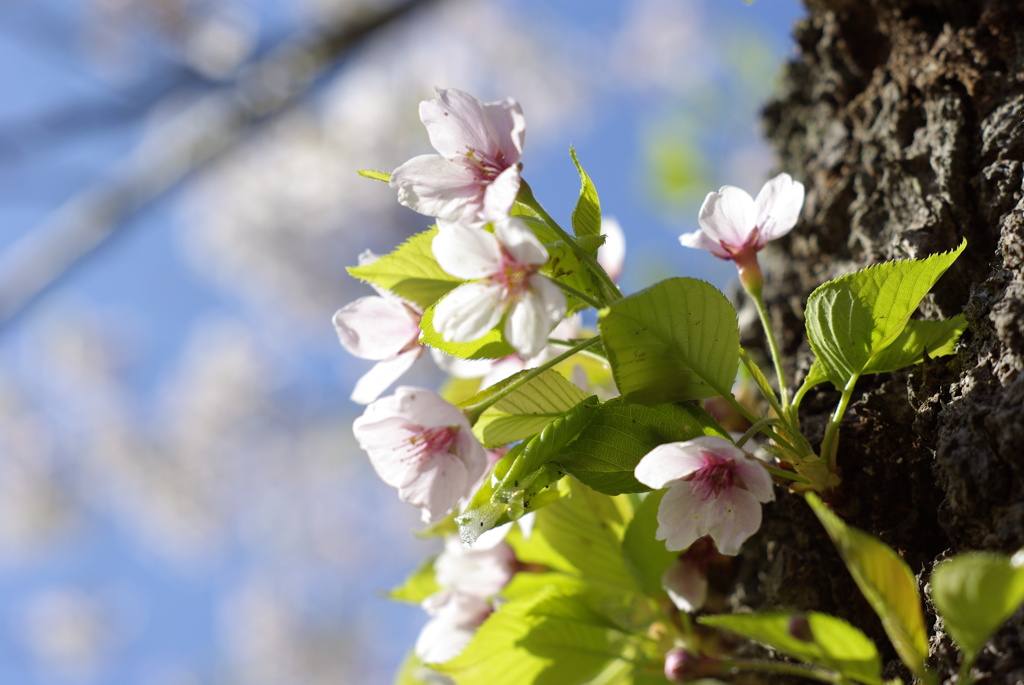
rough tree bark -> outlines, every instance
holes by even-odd
[[[928,361],[907,373],[862,378],[858,398],[843,424],[839,458],[844,482],[831,501],[840,516],[896,548],[920,578],[926,578],[936,562],[958,552],[980,549],[1012,553],[1024,545],[1024,57],[1024,2],[1013,0],[806,0],[809,16],[796,27],[798,57],[787,67],[782,95],[766,109],[765,120],[782,169],[806,183],[808,193],[802,221],[790,237],[763,253],[769,306],[785,325],[784,350],[804,362],[790,376],[801,378],[808,359],[801,314],[807,295],[823,281],[882,260],[923,256],[955,247],[965,237],[969,246],[922,306],[925,317],[942,318],[965,310],[970,326],[956,357]],[[817,609],[839,614],[866,628],[880,646],[887,645],[881,626],[859,594],[813,516],[797,497],[784,497],[766,509],[765,527],[747,546],[735,570],[736,588],[727,599],[734,607]],[[1024,683],[1024,612],[1018,611],[977,660],[978,683]],[[804,401],[803,424],[817,441],[838,395],[826,385]],[[956,672],[955,654],[929,606],[927,620],[937,635],[932,644],[933,663],[947,680]],[[887,674],[909,678],[889,649]],[[758,345],[757,332],[751,329],[744,344]]]

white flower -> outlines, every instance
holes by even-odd
[[[724,186],[719,191],[708,194],[699,212],[701,230],[681,235],[680,242],[687,247],[710,250],[714,255],[724,259],[735,259],[742,253],[759,251],[770,241],[786,235],[796,225],[804,200],[804,186],[783,172],[766,183],[754,200],[747,192],[732,186]]]
[[[445,591],[433,594],[424,601],[423,606],[434,617],[422,628],[414,648],[415,654],[426,664],[446,662],[458,655],[471,640],[480,626],[495,609],[490,601],[472,595]]]
[[[451,342],[469,342],[480,338],[496,326],[505,316],[504,337],[522,358],[533,357],[545,347],[549,334],[566,312],[566,300],[559,288],[538,271],[550,258],[545,248],[522,220],[512,217],[494,223],[495,232],[438,221],[439,231],[432,244],[434,256],[441,268],[451,275],[471,281],[452,290],[435,307],[433,324],[444,340]]]
[[[421,214],[478,226],[509,215],[520,185],[520,165],[525,133],[525,121],[518,103],[511,99],[498,102],[482,103],[471,95],[457,89],[437,89],[437,99],[420,103],[420,117],[427,129],[432,145],[441,154],[417,156],[395,169],[390,178],[390,185],[397,189],[399,202]]]
[[[722,554],[736,555],[742,543],[761,527],[761,503],[774,500],[771,477],[762,466],[729,441],[715,436],[703,436],[686,442],[670,443],[658,446],[641,459],[635,470],[636,479],[654,489],[668,488],[659,507],[656,539],[665,540],[667,549],[674,551],[686,549],[700,537],[709,534]]]
[[[470,494],[471,488],[481,477],[488,463],[485,450],[473,435],[468,420],[456,407],[430,391],[400,385],[393,395],[374,401],[354,423],[353,430],[360,447],[367,452],[374,468],[384,482],[397,488],[400,499],[422,509],[422,522],[431,523],[450,513],[461,499]]]

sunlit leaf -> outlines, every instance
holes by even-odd
[[[937,321],[926,321],[910,320],[901,334],[887,347],[872,359],[864,370],[865,374],[889,372],[922,362],[926,357],[938,357],[952,354],[955,350],[957,341],[967,326],[966,318],[960,314],[945,320]]]
[[[390,182],[390,174],[385,172],[373,170],[360,170],[356,173],[363,177],[388,183]]]
[[[354,277],[388,290],[405,299],[425,309],[463,282],[447,273],[437,264],[432,251],[432,242],[438,228],[434,227],[411,237],[393,251],[368,265],[350,267],[346,270]]]
[[[931,595],[939,614],[943,617],[946,629],[964,653],[964,659],[969,665],[984,643],[1016,610],[1024,600],[1024,567],[1007,556],[978,552],[973,552],[957,556],[936,566],[931,577]]]
[[[581,186],[578,200],[572,213],[571,218],[574,233],[578,238],[595,237],[601,234],[601,213],[600,204],[596,188],[580,163],[574,149],[570,147],[570,153],[581,180]],[[596,255],[599,242],[590,252],[592,256]]]
[[[434,566],[436,555],[427,559],[413,574],[409,576],[403,584],[395,588],[388,593],[388,597],[393,600],[417,604],[436,592],[440,589],[435,579],[435,571]]]
[[[661,580],[666,569],[679,556],[679,552],[668,551],[663,540],[656,540],[655,534],[658,527],[657,514],[665,490],[650,492],[637,508],[627,528],[622,544],[623,555],[629,568],[634,574],[643,590],[649,595],[656,595],[663,592]]]
[[[794,615],[778,612],[762,612],[764,613],[705,616],[698,618],[698,622],[730,631],[767,645],[786,655],[808,663],[815,664],[831,669],[847,678],[870,685],[881,685],[881,660],[876,647],[864,633],[840,618],[816,612]],[[795,634],[794,625],[800,625],[800,634]]]
[[[673,278],[615,302],[600,314],[599,327],[603,343],[617,385],[626,400],[650,404],[706,398],[728,393],[736,376],[739,360],[739,343],[736,311],[725,296],[708,283],[693,278]]]
[[[485,446],[495,447],[533,436],[554,420],[561,417],[586,397],[584,392],[556,371],[547,370],[504,397],[481,414],[473,427],[473,432]]]
[[[888,369],[896,359],[919,360],[919,355],[894,355],[872,371],[874,360],[901,337],[911,317],[923,298],[966,246],[965,240],[957,249],[918,260],[895,261],[877,265],[823,284],[809,296],[805,313],[806,327],[809,341],[822,369],[837,388],[842,388],[851,380],[865,373]]]
[[[515,354],[515,350],[505,339],[503,333],[503,322],[477,340],[463,343],[446,342],[434,327],[433,322],[435,306],[429,306],[425,310],[419,326],[423,334],[421,339],[423,343],[440,350],[448,355],[464,359],[499,359]]]
[[[916,580],[910,569],[891,548],[875,538],[855,528],[848,526],[812,493],[807,493],[806,499],[834,543],[859,588],[881,620],[884,629],[904,664],[918,677],[924,678],[926,657],[928,653],[927,636]]]

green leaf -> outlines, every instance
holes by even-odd
[[[665,443],[684,441],[703,435],[727,436],[711,416],[700,407],[692,403],[646,406],[615,399],[600,406],[579,437],[560,452],[552,461],[567,472],[596,490],[612,495],[629,492],[642,492],[650,490],[636,480],[633,473],[639,460],[657,446]]]
[[[931,577],[931,595],[937,609],[944,620],[946,629],[964,653],[964,662],[971,664],[981,647],[1006,619],[1012,615],[1024,600],[1024,567],[1006,556],[979,552],[974,552],[957,556],[936,566]]]
[[[600,313],[599,326],[604,347],[620,392],[627,400],[649,404],[698,399],[727,394],[735,378],[739,361],[739,342],[736,312],[725,296],[708,283],[693,278],[673,278],[661,282],[652,287],[617,301]]]
[[[809,296],[805,314],[807,334],[812,349],[828,377],[837,388],[842,388],[851,380],[867,372],[876,358],[902,335],[911,317],[923,298],[966,246],[965,240],[957,249],[918,260],[897,261],[877,265],[823,284]]]
[[[596,188],[580,163],[574,149],[570,146],[570,154],[581,179],[581,187],[578,200],[571,216],[571,220],[574,233],[578,238],[595,237],[601,235],[601,215],[600,204]],[[597,246],[592,251],[588,250],[592,256],[596,256]]]
[[[550,227],[541,219],[524,215],[523,220],[545,246],[549,254],[549,261],[541,268],[541,273],[594,297],[601,292],[589,270],[582,265],[570,246]],[[568,297],[568,311],[571,312],[587,306],[575,298]],[[593,244],[596,251],[602,241],[598,241]],[[595,236],[586,236],[591,243],[595,241]]]
[[[390,591],[387,596],[392,600],[418,604],[440,589],[435,579],[434,563],[436,555],[427,559],[413,574],[409,576],[403,584]]]
[[[571,479],[567,479],[571,495],[562,498],[537,512],[531,536],[516,548],[517,558],[524,562],[542,564],[554,569],[630,591],[638,590],[638,586],[623,557],[621,546],[627,525],[632,517],[632,507],[626,496],[612,497],[598,493]]]
[[[388,183],[390,182],[390,174],[385,172],[373,170],[360,170],[356,173],[363,177]]]
[[[662,576],[671,563],[679,557],[679,552],[668,551],[664,542],[656,539],[655,534],[658,526],[657,515],[660,504],[666,490],[652,492],[646,496],[636,510],[628,526],[622,542],[623,555],[629,569],[634,575],[645,593],[654,596],[663,594]]]
[[[585,398],[586,394],[558,372],[549,369],[515,390],[484,411],[473,426],[474,435],[487,447],[496,447],[533,436],[554,420],[562,416]]]
[[[442,270],[434,258],[431,247],[438,228],[434,227],[410,238],[393,251],[368,265],[349,267],[348,271],[353,277],[390,291],[424,309],[464,282]]]
[[[879,354],[872,359],[865,370],[864,374],[879,373],[893,371],[922,362],[926,355],[931,358],[952,354],[955,350],[956,344],[968,324],[964,315],[960,314],[945,320],[939,321],[925,321],[911,320],[898,338]]]
[[[470,643],[460,655],[436,668],[452,677],[458,685],[522,685],[527,682],[539,685],[582,685],[606,667],[608,663],[621,657],[629,643],[629,637],[593,608],[586,595],[568,593],[559,587],[509,601],[487,619]]]
[[[845,677],[869,685],[881,685],[881,660],[876,647],[864,633],[840,618],[817,612],[795,615],[777,612],[705,616],[697,619],[699,623],[727,630],[767,645],[783,654],[805,662],[831,669]],[[807,635],[795,636],[791,627],[795,621],[804,621]]]
[[[891,548],[875,538],[855,528],[848,526],[824,505],[816,495],[809,493],[805,497],[835,545],[859,588],[881,620],[884,629],[904,664],[919,678],[925,679],[925,662],[928,652],[927,637],[916,580],[910,569]]]
[[[435,305],[426,308],[420,323],[420,327],[423,334],[422,342],[443,352],[448,355],[464,359],[498,359],[515,354],[515,351],[505,339],[503,333],[503,320],[493,329],[477,340],[464,343],[447,342],[435,329],[433,323]]]

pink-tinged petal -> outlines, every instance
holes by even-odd
[[[548,261],[549,255],[546,249],[523,219],[512,217],[508,217],[503,220],[495,222],[495,236],[509,255],[521,265],[542,266]]]
[[[408,386],[399,386],[393,396],[394,405],[398,413],[416,425],[428,428],[434,428],[444,426],[459,426],[469,432],[470,426],[464,414],[456,407],[437,394],[430,391]]]
[[[399,299],[369,296],[355,300],[336,312],[332,319],[341,345],[352,355],[363,359],[382,360],[395,356],[411,346],[416,346],[420,334],[419,325],[419,316]]]
[[[774,491],[771,477],[767,470],[754,458],[743,457],[736,459],[735,467],[737,475],[742,482],[744,488],[756,499],[760,502],[774,501]]]
[[[755,201],[756,209],[756,224],[759,230],[758,246],[763,247],[768,241],[776,239],[788,233],[797,223],[803,206],[805,191],[803,184],[793,180],[787,173],[782,173],[767,182],[760,191]]]
[[[625,235],[618,221],[610,217],[603,217],[601,223],[601,232],[605,237],[605,241],[598,250],[597,261],[605,270],[613,282],[618,282],[622,272],[626,250]]]
[[[657,446],[641,459],[635,468],[634,474],[637,480],[653,489],[663,489],[673,482],[689,476],[703,466],[704,461],[697,450],[693,452],[683,447],[686,443],[676,442]]]
[[[501,101],[491,102],[483,104],[483,112],[486,124],[495,146],[491,151],[497,161],[510,166],[515,165],[520,161],[524,147],[525,139],[525,118],[518,102],[510,98]]]
[[[480,215],[483,221],[492,222],[509,217],[521,184],[520,167],[516,165],[505,169],[486,185],[483,191],[482,209]]]
[[[423,663],[443,663],[457,656],[468,644],[479,627],[493,611],[491,604],[471,595],[462,595],[458,593],[446,593],[442,602],[434,601],[429,609],[434,616],[422,629],[415,645],[414,652]],[[432,595],[424,604],[432,600]]]
[[[566,307],[565,297],[557,287],[544,276],[536,275],[528,277],[529,286],[520,295],[510,312],[505,325],[505,337],[520,356],[528,359],[538,354],[546,347],[549,334],[564,315]]]
[[[761,505],[751,493],[740,488],[732,488],[721,493],[716,502],[717,515],[714,524],[708,532],[714,540],[720,553],[726,555],[736,555],[745,541],[759,529],[762,518]]]
[[[679,240],[684,247],[707,250],[716,256],[723,259],[731,259],[730,253],[722,248],[721,244],[716,242],[708,237],[703,230],[698,230],[693,232],[680,235]]]
[[[456,288],[439,301],[435,307],[433,322],[435,330],[448,342],[469,342],[479,339],[498,324],[503,314],[504,306],[504,289],[499,285],[489,283],[485,281],[465,284]]]
[[[457,89],[436,89],[436,99],[421,101],[419,108],[420,118],[426,128],[432,146],[442,155],[450,160],[464,156],[470,149],[486,153],[493,151],[497,152],[498,146],[492,127],[491,118],[485,112],[485,105],[472,95]]]
[[[358,380],[349,399],[358,404],[367,404],[377,399],[381,394],[404,374],[422,354],[423,348],[418,346],[389,359],[380,361]]]
[[[686,481],[680,481],[673,484],[666,492],[660,504],[657,518],[659,524],[655,535],[657,540],[664,540],[668,551],[680,551],[686,549],[707,532],[703,514],[700,508],[700,501],[693,495],[691,484]]]
[[[466,280],[477,280],[501,271],[503,258],[499,241],[495,236],[482,228],[470,227],[461,224],[438,221],[438,231],[432,242],[432,252],[439,266],[454,277]]]
[[[515,562],[515,556],[509,545],[501,541],[489,547],[478,545],[471,548],[464,546],[459,537],[450,535],[445,542],[445,548],[434,562],[435,580],[440,587],[460,593],[487,599],[499,593],[511,579]]]
[[[676,607],[685,612],[692,613],[701,609],[706,601],[708,586],[707,574],[702,564],[696,563],[688,560],[684,558],[678,559],[669,566],[662,575],[661,583]]]
[[[410,159],[392,172],[390,180],[391,187],[396,189],[399,203],[421,214],[474,224],[483,223],[479,217],[484,190],[476,174],[465,166],[453,163],[439,155],[422,155]]]
[[[701,227],[711,241],[736,249],[742,248],[756,225],[756,213],[753,199],[743,190],[730,186],[724,186],[717,192],[709,193],[701,207],[698,219]]]
[[[436,348],[430,348],[431,356],[439,369],[449,376],[462,379],[471,379],[483,377],[490,373],[494,364],[494,360],[486,359],[468,360],[448,355]]]
[[[475,480],[470,478],[465,462],[452,453],[435,454],[435,455],[418,470],[417,477],[398,489],[400,499],[421,509],[421,519],[423,523],[430,524],[449,514],[466,494]]]

